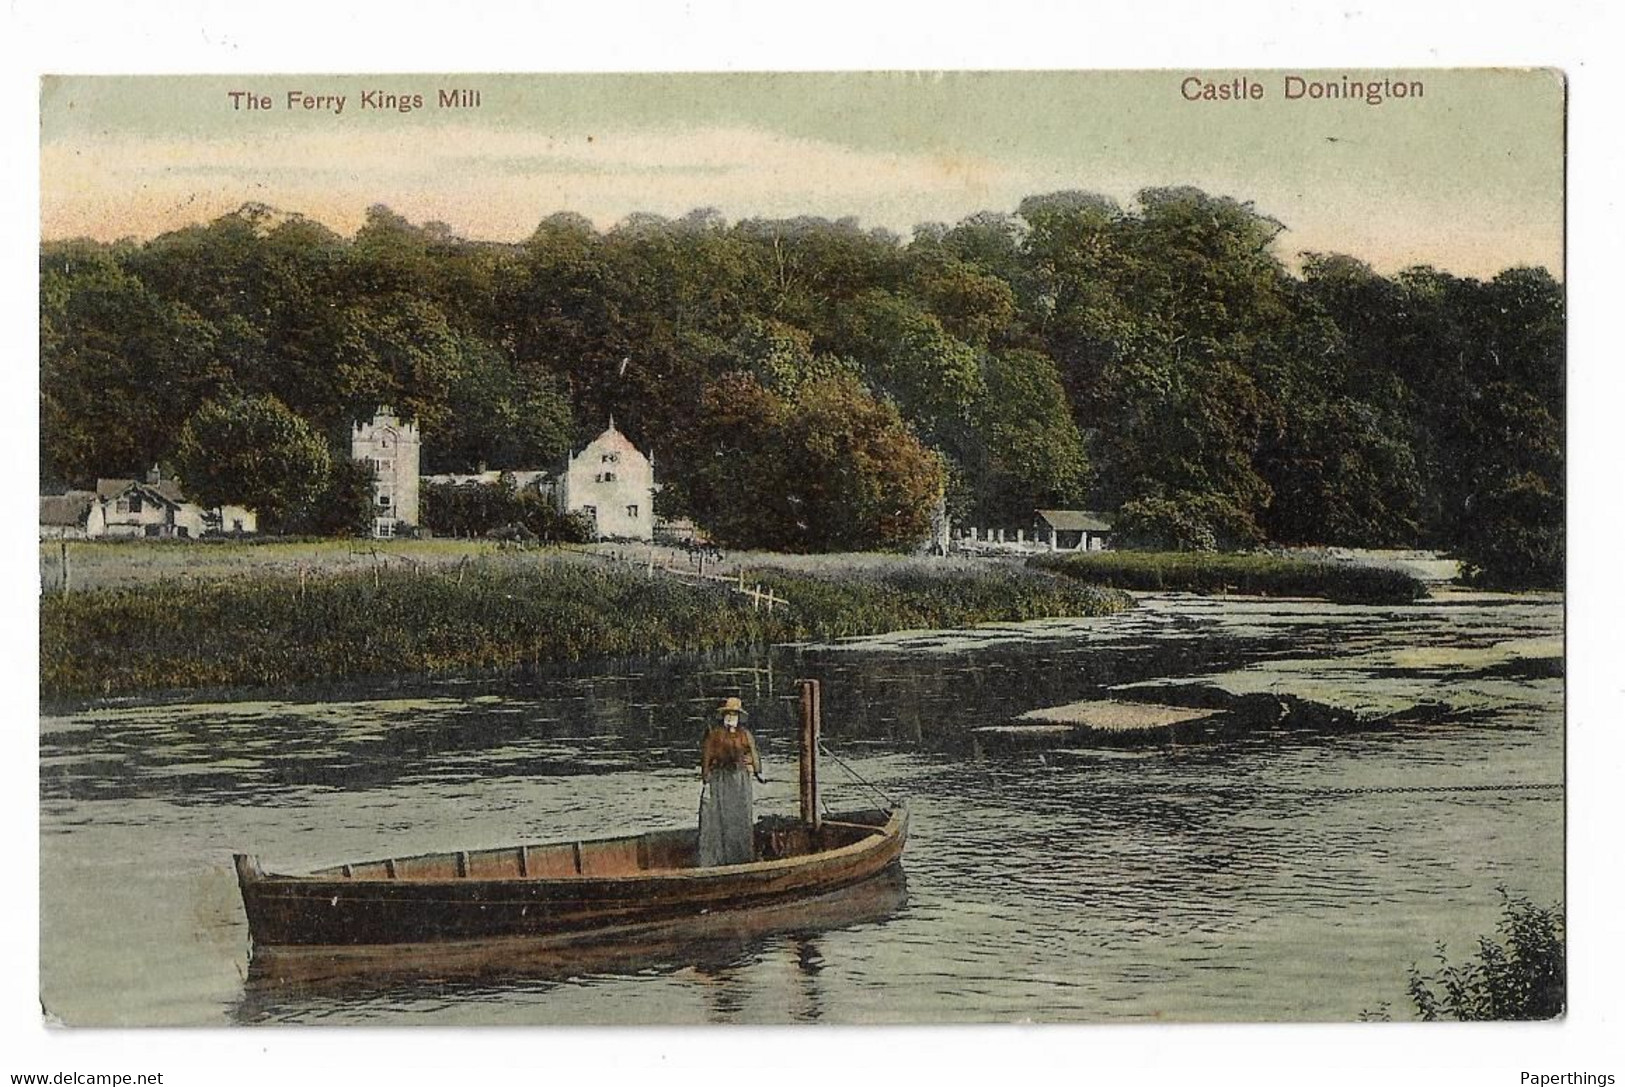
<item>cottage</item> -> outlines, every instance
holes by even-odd
[[[1048,546],[1050,550],[1101,550],[1110,546],[1114,526],[1109,516],[1098,512],[1067,510],[1037,510],[1034,524],[1034,539]]]
[[[608,428],[581,451],[570,459],[556,491],[559,508],[565,512],[579,512],[593,519],[598,537],[648,541],[653,538],[655,486],[653,460],[638,450],[629,439],[616,428],[612,416]]]
[[[61,495],[45,495],[40,498],[40,537],[81,539],[102,538],[193,538],[214,532],[251,533],[257,529],[255,513],[237,506],[208,510],[189,500],[175,480],[165,479],[155,466],[143,480],[112,478],[99,479],[95,491],[70,491]]]
[[[155,469],[144,482],[132,479],[98,479],[96,491],[98,509],[92,520],[99,522],[99,531],[92,531],[89,535],[108,537],[184,538],[202,535],[204,530],[200,508],[187,502],[174,480],[164,480]]]
[[[367,463],[373,470],[373,536],[379,538],[394,537],[405,528],[419,524],[420,437],[417,427],[396,417],[389,407],[380,407],[371,422],[357,422],[353,427],[351,455],[354,460]]]

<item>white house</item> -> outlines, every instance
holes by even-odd
[[[419,525],[419,469],[421,445],[418,429],[414,424],[398,419],[388,407],[380,407],[371,422],[356,422],[352,434],[352,459],[369,463],[373,470],[373,536],[381,538],[394,537],[403,526]]]
[[[626,436],[616,429],[612,417],[607,429],[578,453],[571,457],[556,489],[556,495],[561,511],[582,513],[595,520],[597,537],[639,540],[652,540],[654,524],[653,501],[656,490],[653,460],[638,450]]]
[[[154,538],[194,538],[213,533],[255,533],[258,523],[253,511],[234,506],[206,509],[188,499],[175,479],[164,480],[156,467],[143,480],[110,478],[98,480],[96,491],[70,491],[62,495],[40,495],[40,538],[73,538],[77,539],[129,537]]]

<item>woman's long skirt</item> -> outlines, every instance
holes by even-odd
[[[753,790],[751,774],[745,767],[714,771],[705,787],[700,808],[699,835],[699,866],[704,867],[751,862],[755,859],[754,841]]]

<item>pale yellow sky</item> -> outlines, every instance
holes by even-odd
[[[1189,101],[1200,89],[1187,72],[757,74],[753,75],[52,77],[42,85],[41,236],[143,239],[256,201],[309,216],[349,234],[375,202],[417,221],[442,220],[465,237],[519,241],[553,211],[576,211],[605,227],[638,210],[672,216],[711,206],[728,218],[798,215],[849,216],[905,235],[920,221],[954,221],[979,210],[1012,211],[1024,196],[1061,189],[1095,190],[1127,202],[1144,186],[1186,184],[1248,200],[1289,227],[1277,247],[1288,261],[1303,249],[1349,252],[1387,272],[1419,262],[1480,276],[1517,264],[1541,264],[1561,275],[1563,234],[1563,86],[1557,74],[1537,71],[1301,72],[1302,80],[1342,86],[1345,80],[1421,83],[1423,94],[1383,102],[1286,97],[1287,72],[1200,73],[1213,84],[1256,83],[1260,97],[1241,101]],[[423,98],[423,106],[403,113],[363,98],[367,91]],[[478,90],[479,106],[441,107],[440,90]],[[344,99],[343,105],[290,106],[290,91]],[[231,90],[268,96],[271,108],[251,111]]]

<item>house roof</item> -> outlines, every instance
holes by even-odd
[[[588,448],[596,447],[609,450],[639,452],[630,439],[612,425],[589,444]]]
[[[40,524],[55,526],[77,526],[85,523],[92,503],[97,497],[93,491],[70,491],[60,495],[40,495]]]
[[[1056,531],[1111,532],[1113,527],[1110,516],[1098,512],[1071,510],[1037,510],[1038,517]]]
[[[652,458],[639,450],[627,436],[616,428],[612,418],[607,429],[576,453],[568,458],[568,464],[573,465],[590,454],[617,453],[627,454],[652,464]]]
[[[97,479],[96,497],[103,501],[114,499],[133,489],[139,489],[143,492],[175,506],[180,506],[188,501],[178,484],[173,480],[162,480],[155,484],[151,484],[131,479]]]

